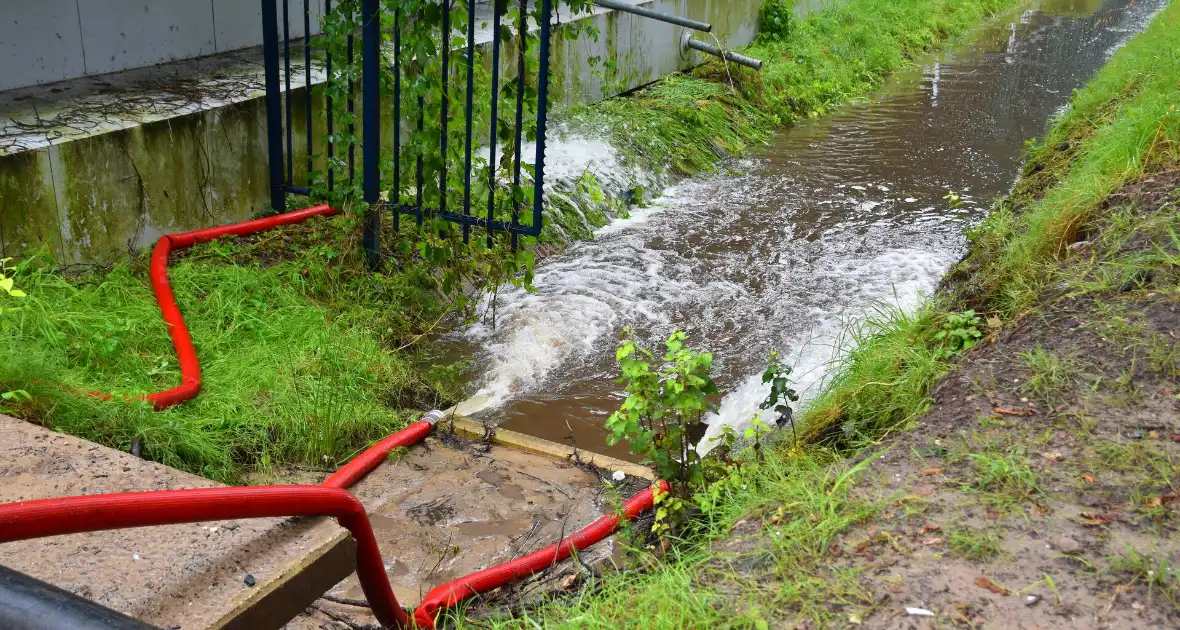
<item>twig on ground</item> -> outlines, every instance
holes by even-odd
[[[359,607],[369,608],[370,606],[368,602],[364,600],[333,596],[334,595],[324,594],[319,598],[334,603]]]
[[[345,616],[331,611],[325,607],[314,604],[310,607],[333,620],[348,626],[352,630],[381,630],[380,624],[359,624]]]

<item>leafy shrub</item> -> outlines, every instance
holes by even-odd
[[[983,335],[979,328],[982,323],[981,318],[977,316],[972,309],[961,313],[949,313],[942,329],[935,336],[935,340],[942,342],[942,353],[944,357],[949,358],[974,346]]]
[[[789,36],[794,19],[793,6],[793,0],[764,0],[760,10],[760,22],[758,39],[762,41],[782,41]]]
[[[654,465],[659,475],[673,485],[673,494],[681,497],[690,496],[691,489],[704,484],[704,472],[692,438],[703,428],[705,415],[714,408],[708,397],[719,391],[710,376],[713,355],[685,347],[686,334],[678,329],[668,338],[661,366],[653,367],[655,356],[651,350],[638,345],[630,335],[622,341],[616,353],[622,372],[621,382],[626,382],[627,398],[606,422],[611,434],[608,439],[613,445],[625,439],[631,451],[645,462]]]

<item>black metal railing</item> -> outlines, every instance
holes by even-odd
[[[474,229],[483,230],[490,245],[497,233],[508,234],[515,249],[519,236],[538,236],[543,226],[544,157],[549,93],[549,56],[553,0],[493,0],[488,7],[465,0],[322,0],[325,21],[344,16],[349,27],[341,56],[341,41],[309,36],[314,22],[308,0],[262,0],[270,196],[273,209],[282,212],[290,195],[328,201],[346,199],[349,192],[365,204],[364,246],[374,266],[381,258],[382,214],[391,213],[393,230],[402,228],[401,215],[413,216],[417,227],[429,220],[459,225],[456,235],[467,241]],[[407,35],[420,43],[425,3],[442,8],[434,60],[419,58],[423,49],[402,50]],[[302,86],[292,84],[292,10],[303,10]],[[491,24],[489,41],[479,42],[476,11],[486,9]],[[536,136],[532,167],[522,158],[526,135]],[[354,41],[360,37],[359,83],[354,85]],[[346,112],[347,134],[337,134],[340,112]],[[355,167],[358,130],[361,162],[359,177]],[[428,74],[436,89],[425,93],[422,86]],[[305,113],[297,123],[295,109],[302,98]],[[391,125],[393,138],[383,140],[382,125]],[[297,156],[297,137],[306,145],[305,155]],[[354,97],[360,97],[361,117],[356,120]],[[299,157],[305,162],[302,174],[296,170]],[[538,61],[530,77],[530,58]],[[486,151],[486,158],[475,154],[477,147]],[[348,138],[346,156],[340,141]],[[515,65],[506,53],[515,52]],[[457,12],[466,19],[452,19]]]

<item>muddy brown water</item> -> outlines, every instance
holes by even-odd
[[[991,202],[1008,191],[1018,173],[1025,140],[1043,135],[1051,118],[1129,36],[1140,31],[1166,0],[1044,0],[989,24],[955,49],[920,60],[874,97],[784,131],[753,158],[734,162],[714,177],[684,182],[671,189],[654,206],[601,230],[595,241],[579,244],[537,266],[536,293],[510,292],[499,297],[497,326],[475,325],[456,344],[482,356],[483,379],[463,410],[507,428],[563,442],[573,430],[580,447],[625,457],[623,448],[606,446],[605,420],[623,399],[612,348],[625,326],[653,345],[675,328],[685,328],[692,343],[715,354],[715,375],[724,393],[709,435],[723,423],[739,426],[753,416],[766,393],[759,378],[771,349],[780,349],[794,366],[797,388],[813,395],[839,350],[842,329],[885,304],[912,308],[965,249],[964,230],[981,220]],[[962,198],[961,206],[946,199],[952,190]]]
[[[489,446],[439,432],[363,479],[352,490],[366,508],[398,602],[414,607],[435,586],[544,548],[611,511],[618,498],[607,492],[596,473],[539,455],[499,446]],[[314,612],[305,613],[285,626],[288,630],[335,627],[331,619],[346,619],[355,627],[370,627],[376,621],[367,607],[350,604],[366,597],[355,573],[329,590],[327,599],[318,600]],[[560,586],[562,577],[578,571],[567,562],[558,564],[538,579],[515,590],[500,591],[500,596],[530,597]],[[617,551],[614,545],[606,543],[587,550],[580,556],[586,563],[598,563]],[[297,481],[316,483],[317,478]]]

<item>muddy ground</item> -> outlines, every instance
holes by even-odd
[[[871,516],[838,537],[828,549],[829,559],[820,577],[832,585],[854,579],[856,596],[829,598],[825,619],[797,622],[797,627],[934,628],[1180,628],[1180,354],[1180,299],[1175,216],[1180,196],[1180,170],[1151,175],[1111,195],[1096,225],[1083,226],[1065,267],[1076,271],[1045,294],[1039,306],[1015,322],[1001,325],[995,320],[988,340],[970,351],[933,391],[933,405],[913,429],[890,436],[860,456],[880,456],[867,466],[854,492],[857,504],[871,506]],[[718,550],[748,557],[766,523],[744,521]],[[1133,229],[1116,238],[1103,238],[1108,218],[1119,213],[1153,229]],[[831,593],[850,592],[833,585]]]
[[[1130,268],[1124,284],[1113,291],[1077,294],[1089,276],[1057,286],[1040,307],[969,354],[933,391],[934,405],[915,429],[885,443],[889,450],[870,466],[860,493],[883,506],[877,517],[842,538],[830,551],[837,567],[854,567],[877,605],[866,613],[849,613],[848,621],[870,627],[1139,628],[1180,626],[1178,555],[1180,548],[1180,366],[1180,303],[1176,291],[1176,269],[1162,266],[1152,269]],[[1111,195],[1106,211],[1129,208],[1144,222],[1170,217],[1180,196],[1177,172],[1157,174]],[[1120,244],[1111,260],[1117,263],[1170,244],[1143,230]],[[1081,240],[1072,247],[1078,260],[1091,255],[1090,241]],[[1078,238],[1099,238],[1096,226]],[[930,610],[930,618],[905,607]]]

